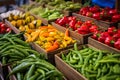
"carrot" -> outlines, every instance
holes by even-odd
[[[48,52],[50,52],[54,50],[58,49],[59,45],[57,41],[55,41],[53,45],[53,46],[50,47],[45,50]]]
[[[65,36],[69,36],[69,29],[67,28],[65,32]]]

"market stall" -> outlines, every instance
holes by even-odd
[[[120,20],[119,6],[117,5],[120,1],[116,0],[115,8],[106,6],[107,7],[102,7],[98,5],[93,5],[90,1],[86,0],[82,1],[83,0],[74,0],[70,1],[60,0],[31,0],[29,4],[22,5],[14,9],[0,14],[0,20],[1,18],[0,27],[0,80],[120,80],[120,28],[119,24]]]

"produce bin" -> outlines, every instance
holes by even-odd
[[[100,26],[101,28],[106,29],[109,27],[113,26],[117,26],[118,24],[114,22],[108,22],[100,20],[96,20],[96,19],[85,16],[75,13],[72,13],[72,15],[77,17],[82,18],[80,19],[84,21],[89,20],[93,20],[96,24]]]
[[[107,51],[114,53],[120,53],[120,50],[117,49],[109,46],[105,44],[94,39],[90,37],[88,39],[88,44],[89,44],[99,49]]]
[[[54,64],[55,60],[54,59],[54,55],[58,53],[63,50],[68,49],[74,46],[73,45],[73,44],[68,45],[66,48],[58,49],[51,52],[47,52],[37,44],[33,42],[34,43],[31,43],[33,49],[38,50],[36,51],[41,52],[45,54],[49,61],[53,64]],[[77,37],[73,34],[70,32],[70,37],[76,40],[78,44],[83,44],[82,41],[79,40],[78,37]],[[59,31],[60,31],[64,33],[65,31],[66,30],[59,27],[56,27],[56,25],[52,25]]]
[[[61,71],[64,75],[64,76],[70,80],[87,80],[85,77],[73,68],[70,66],[65,62],[61,59],[61,54],[63,53],[67,54],[69,50],[65,50],[63,51],[62,51],[59,53],[55,55],[55,62],[56,66],[60,72]],[[84,45],[92,48],[94,48],[93,46],[89,45]],[[83,46],[79,45],[79,49],[83,48],[81,47]],[[96,49],[97,48],[95,48],[95,49]],[[64,65],[64,66],[63,67],[63,65]]]
[[[9,78],[9,80],[17,80],[16,76],[15,75],[11,75]],[[9,74],[12,70],[10,66],[7,66],[7,70]],[[68,79],[63,76],[63,80],[68,80]]]
[[[13,31],[14,32],[17,34],[18,33],[20,33],[20,30],[19,30],[9,22],[10,21],[5,20],[5,24],[7,24]]]
[[[116,56],[116,60],[115,64],[111,64],[114,63],[111,59],[113,57],[109,57],[107,56],[111,56],[110,52],[109,53],[107,52],[102,51],[102,52],[98,50],[102,50],[96,47],[92,44],[85,44],[87,45],[80,45],[78,48],[78,52],[74,52],[74,53],[78,54],[78,53],[81,49],[84,51],[84,50],[92,48],[93,51],[94,49],[95,53],[91,53],[89,51],[85,52],[81,53],[82,56],[78,59],[80,59],[77,63],[74,62],[75,58],[74,60],[73,58],[73,53],[69,51],[72,51],[72,50],[71,49],[62,51],[59,53],[55,55],[55,62],[56,66],[58,69],[59,70],[64,74],[64,76],[70,80],[88,80],[87,78],[88,76],[90,78],[89,79],[89,80],[93,79],[97,79],[96,80],[99,78],[100,79],[104,79],[104,78],[106,74],[109,75],[110,68],[113,69],[114,69],[112,74],[109,76],[114,76],[116,75],[117,71],[117,68],[114,67],[117,66],[119,62],[119,57],[120,55],[118,54],[113,54],[112,56]],[[97,59],[94,60],[96,54],[96,50],[97,51],[99,51],[99,56],[98,54]],[[112,67],[106,67],[105,69],[105,65],[108,64]],[[83,61],[83,64],[80,64],[80,63],[81,57]],[[114,78],[114,79],[119,77],[119,73],[116,78],[115,76]],[[88,47],[83,49],[82,48],[82,46],[86,47]],[[76,51],[74,47],[74,50],[73,51],[75,51]],[[86,52],[89,52],[89,56],[88,54],[87,56],[88,53]],[[100,57],[101,55],[102,53],[102,57]],[[93,61],[95,62],[90,62],[92,61],[95,60]],[[104,71],[106,70],[109,72]],[[66,55],[68,54],[69,52],[69,55]],[[71,57],[72,57],[71,60],[70,57]],[[104,64],[104,69],[103,67]],[[105,80],[107,79],[106,77]],[[85,66],[86,64],[86,68]],[[99,73],[100,71],[100,75]],[[85,73],[83,74],[81,73]],[[69,59],[68,57],[69,56]],[[66,58],[68,59],[65,59]],[[114,62],[114,59],[113,60]],[[93,66],[90,66],[91,65]],[[118,68],[119,70],[119,67]],[[86,77],[85,76],[87,76],[87,77]]]
[[[62,49],[58,49],[54,51],[50,52],[47,52],[37,44],[33,42],[29,43],[31,44],[32,48],[39,52],[40,52],[44,53],[50,62],[54,64],[54,54],[55,54],[63,50],[73,47],[73,44],[68,45],[67,47]],[[20,30],[19,30],[15,27],[13,25],[12,26],[10,22],[6,20],[7,21],[5,21],[7,25],[8,25],[12,28],[15,33],[20,33]],[[77,43],[82,44],[83,44],[82,41],[79,40],[78,37],[77,37],[73,34],[70,32],[70,37],[71,37],[76,40],[77,40]],[[61,29],[62,28],[58,28],[54,27],[59,31],[60,31],[64,33],[66,31]],[[24,37],[26,40],[25,34]],[[54,26],[54,25],[53,24],[53,26]]]
[[[0,63],[0,80],[4,80],[3,70],[1,62]]]

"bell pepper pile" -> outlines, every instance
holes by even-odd
[[[116,11],[118,10],[107,7],[101,9],[99,6],[87,7],[89,6],[85,7],[84,7],[79,10],[78,14],[79,14],[89,17],[99,20],[102,20],[112,22],[116,22],[120,21],[120,14]]]
[[[66,30],[65,34],[61,32],[56,29],[51,25],[47,25],[49,26],[42,26],[38,29],[35,29],[37,30],[31,33],[32,34],[25,33],[25,35],[27,38],[26,42],[34,42],[38,44],[39,45],[48,52],[50,52],[60,48],[64,48],[71,44],[76,42],[76,40],[74,40],[70,37],[69,36],[69,30]]]
[[[114,47],[120,50],[120,29],[116,29],[115,27],[109,27],[107,31],[103,32],[99,31],[94,32],[93,36],[92,37],[92,38],[97,40],[103,43],[104,43],[109,46]]]
[[[35,17],[29,14],[31,13],[27,12],[23,13],[22,11],[16,10],[12,10],[12,11],[4,13],[1,14],[4,15],[11,24],[15,27],[21,31],[26,31],[24,32],[30,33],[40,26],[41,26],[42,22],[40,19],[35,19]]]
[[[71,16],[69,17],[65,16],[63,17],[58,19],[54,22],[62,26],[70,29],[71,30],[76,31],[80,34],[86,34],[94,32],[98,30],[98,26],[96,25],[95,24],[92,20],[90,20],[83,22],[80,20],[78,20],[75,16]]]
[[[11,31],[11,28],[6,26],[3,22],[0,22],[0,34],[2,34],[7,33]]]

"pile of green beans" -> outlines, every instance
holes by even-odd
[[[23,59],[27,57],[31,54],[35,54],[37,56],[41,56],[41,54],[34,50],[32,50],[29,44],[22,40],[22,33],[18,34],[12,34],[8,33],[4,35],[1,34],[0,37],[0,59],[3,65],[6,64],[11,63],[22,60]]]
[[[21,32],[20,34],[11,34],[10,33],[3,35],[1,33],[0,38],[0,60],[1,60],[3,65],[5,66],[9,66],[6,64],[12,63],[10,64],[11,70],[11,71],[5,79],[8,80],[9,76],[11,75],[15,75],[17,80],[63,80],[63,76],[62,73],[57,70],[53,65],[46,61],[45,55],[41,53],[39,53],[31,48],[29,44],[22,40],[22,36]]]
[[[9,74],[9,76],[13,74],[16,75],[17,80],[63,80],[63,74],[62,76],[61,72],[58,71],[53,65],[46,61],[42,59],[37,58],[34,54],[32,55],[31,55],[25,59],[21,60],[22,61],[18,62],[10,67],[12,67],[12,70]]]
[[[63,52],[61,55],[62,59],[68,64],[79,72],[89,80],[120,80],[120,54],[114,54],[107,51],[98,50],[91,48],[87,47],[83,47],[83,49],[78,50],[76,42],[74,45],[74,49],[70,49],[67,55],[66,56]]]

